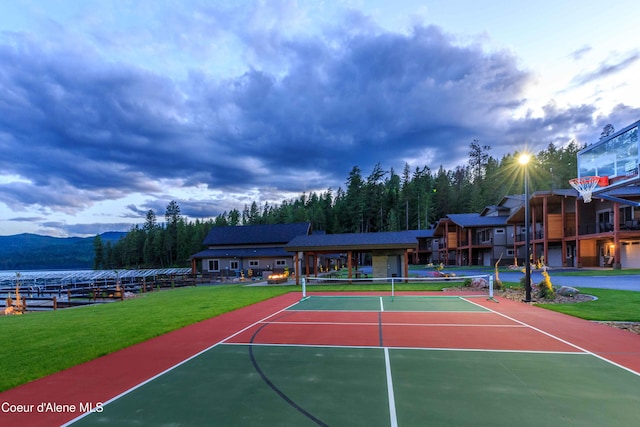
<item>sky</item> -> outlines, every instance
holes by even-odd
[[[275,204],[314,191],[343,188],[350,171],[357,165],[365,178],[376,164],[400,174],[405,166],[451,169],[467,163],[470,143],[477,138],[495,159],[519,151],[539,152],[552,143],[560,147],[574,140],[582,145],[597,141],[606,123],[619,130],[640,119],[640,45],[640,3],[629,1],[540,0],[536,1],[326,0],[223,1],[207,0],[16,0],[0,3],[0,235],[31,233],[61,237],[87,237],[108,231],[126,231],[143,222],[150,208],[162,222],[168,202],[175,200],[187,220],[208,219],[253,202]]]

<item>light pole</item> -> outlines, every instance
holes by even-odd
[[[524,223],[525,221],[525,298],[524,302],[531,302],[531,279],[530,256],[530,236],[529,232],[530,220],[529,193],[529,177],[528,164],[530,160],[530,155],[524,153],[519,156],[519,162],[524,168],[524,187],[525,193],[524,198],[525,218]]]

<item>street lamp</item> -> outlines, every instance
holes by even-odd
[[[525,298],[524,302],[531,302],[531,280],[530,257],[530,237],[529,233],[530,219],[529,194],[529,177],[528,164],[530,160],[530,155],[525,153],[520,155],[518,162],[524,167],[524,187],[525,193],[524,197],[525,217],[525,288]]]

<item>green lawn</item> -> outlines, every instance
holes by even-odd
[[[237,285],[225,286],[185,288],[145,294],[137,298],[118,302],[45,312],[36,312],[20,316],[0,316],[0,336],[4,337],[0,350],[0,391],[7,389],[90,360],[177,329],[290,291],[290,287],[262,287],[244,288]]]
[[[21,316],[0,316],[0,334],[3,338],[0,355],[0,392],[25,383],[194,323],[292,291],[300,293],[300,287],[284,286],[254,287],[242,287],[238,285],[186,288],[149,293],[131,300],[64,310],[32,313]],[[576,304],[542,304],[541,307],[592,320],[640,321],[640,292],[589,289],[584,291],[598,297],[598,301]],[[310,285],[307,291],[390,291],[389,285]],[[438,290],[451,286],[451,282],[444,282],[424,284],[420,283],[397,284],[396,290]]]
[[[589,320],[604,321],[621,321],[640,322],[640,292],[588,288],[590,289],[581,289],[582,293],[596,296],[598,299],[594,301],[572,304],[538,304],[538,306],[551,310],[571,315],[577,317]]]

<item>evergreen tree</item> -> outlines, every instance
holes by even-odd
[[[241,217],[240,212],[236,209],[232,209],[234,210],[231,210],[228,216],[228,220],[227,221],[229,226],[236,226],[240,225],[240,221]]]
[[[93,269],[95,270],[99,270],[104,268],[104,248],[101,237],[100,235],[96,235],[93,241],[94,252],[94,256]]]
[[[447,214],[479,212],[486,206],[497,203],[504,195],[523,193],[523,167],[517,163],[518,153],[508,154],[498,161],[489,155],[489,145],[482,146],[476,138],[470,146],[468,163],[447,171],[442,165],[434,175],[428,166],[416,167],[412,174],[409,164],[405,164],[401,175],[397,175],[392,167],[387,173],[379,162],[365,180],[358,165],[353,167],[346,181],[346,189],[338,188],[334,194],[331,188],[323,193],[303,193],[297,198],[282,201],[278,206],[267,202],[261,207],[255,202],[246,205],[242,213],[236,209],[220,214],[212,220],[189,222],[181,216],[178,204],[173,200],[167,207],[164,225],[158,225],[155,214],[151,209],[147,212],[143,226],[133,226],[127,236],[115,244],[103,244],[98,235],[94,240],[94,268],[149,267],[188,266],[187,258],[202,249],[202,242],[213,226],[236,226],[243,224],[311,222],[313,230],[323,230],[330,233],[394,231],[398,230],[426,228]],[[529,166],[531,191],[569,188],[568,180],[577,174],[576,163],[578,147],[574,140],[562,148],[552,144],[533,157]]]
[[[165,214],[166,223],[165,244],[167,263],[168,266],[174,265],[175,260],[178,250],[178,224],[181,218],[180,213],[180,209],[176,201],[172,200],[167,206]]]
[[[155,214],[153,210],[150,208],[147,212],[145,222],[143,229],[145,233],[149,233],[156,228],[157,224],[157,219]]]

